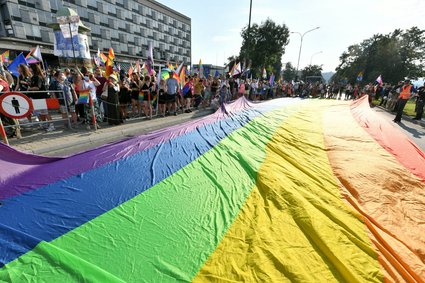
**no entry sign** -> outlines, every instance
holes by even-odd
[[[17,92],[8,92],[0,95],[0,112],[6,116],[11,118],[18,119],[26,117],[33,111],[33,107],[32,102],[28,97],[21,93]]]

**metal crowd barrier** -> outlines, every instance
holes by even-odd
[[[46,93],[55,95],[57,97],[47,98],[42,98],[38,99],[34,98],[30,98],[33,103],[33,112],[31,113],[36,113],[40,111],[47,110],[47,114],[53,114],[52,110],[58,111],[60,108],[60,101],[62,101],[66,112],[66,119],[62,118],[62,113],[60,113],[61,117],[60,119],[55,119],[43,121],[33,121],[26,123],[20,123],[18,119],[5,118],[4,120],[11,122],[11,120],[14,124],[10,123],[3,125],[4,129],[14,128],[19,131],[21,126],[32,126],[41,124],[52,123],[56,122],[63,121],[67,123],[68,127],[71,127],[71,123],[69,109],[67,100],[65,99],[63,91],[59,90],[55,91],[48,90],[46,91],[18,91],[25,95],[31,94],[35,94]],[[40,104],[46,105],[46,109],[40,108]],[[55,114],[59,114],[57,111]],[[0,95],[3,94],[1,91]]]

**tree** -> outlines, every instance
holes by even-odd
[[[307,65],[302,71],[302,78],[304,78],[304,81],[306,77],[311,76],[321,76],[322,70],[322,66],[318,65]]]
[[[286,81],[291,81],[295,79],[296,75],[296,70],[294,66],[289,62],[287,64],[286,62],[285,69],[283,71],[283,79]]]
[[[335,81],[347,80],[352,83],[356,82],[357,75],[362,72],[364,82],[372,82],[381,74],[385,82],[395,83],[407,77],[411,79],[425,76],[424,66],[425,68],[425,30],[421,30],[416,27],[410,29],[405,31],[397,29],[391,33],[384,35],[378,34],[357,44],[348,47],[348,50],[344,52],[340,57],[340,64],[336,69],[336,73],[333,79]]]
[[[289,31],[285,24],[279,25],[270,19],[265,20],[267,21],[261,23],[261,25],[253,24],[248,34],[248,26],[244,27],[241,33],[243,40],[239,57],[246,65],[250,65],[251,70],[255,76],[260,76],[263,68],[265,67],[268,73],[280,74],[282,66],[282,57],[285,51],[285,47],[289,42]]]

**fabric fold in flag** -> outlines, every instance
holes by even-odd
[[[207,282],[211,281],[248,282],[422,282],[425,274],[424,237],[425,184],[414,167],[425,160],[421,154],[412,159],[404,155],[419,149],[412,146],[403,152],[398,145],[406,146],[409,139],[372,115],[366,99],[355,102],[284,98],[261,103],[250,103],[243,97],[232,104],[227,104],[211,116],[65,158],[47,158],[21,153],[0,145],[0,181],[5,190],[0,191],[0,281],[20,281],[23,277],[31,281],[71,282],[76,281],[123,282],[139,281],[154,282]],[[377,122],[377,127],[365,127],[365,120]],[[399,186],[397,178],[404,181],[404,187]],[[395,140],[386,139],[390,133]]]

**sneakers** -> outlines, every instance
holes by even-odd
[[[90,130],[91,129],[90,125],[87,125],[86,128],[86,130]]]
[[[174,116],[177,116],[177,112],[174,112]]]

